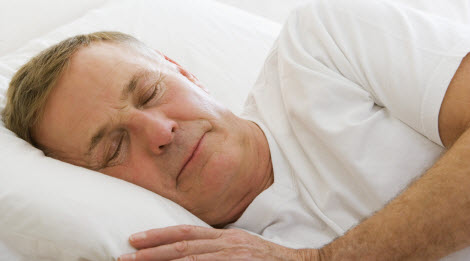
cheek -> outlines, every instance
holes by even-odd
[[[120,165],[100,170],[100,172],[101,172],[109,176],[110,176],[129,182],[136,184],[136,181],[140,179],[136,174],[141,172],[137,169],[133,169],[132,167],[121,165]]]
[[[166,197],[171,194],[172,190],[175,186],[175,180],[170,177],[170,176],[157,166],[158,164],[154,159],[134,157],[127,165],[123,167],[124,172],[127,177],[127,181],[142,187],[160,195]]]
[[[102,171],[101,172],[105,174],[134,184],[154,192],[163,196],[165,196],[170,192],[167,187],[175,187],[174,181],[173,181],[165,177],[152,161],[147,160],[143,158],[135,157],[135,156],[125,164],[109,168]]]
[[[205,201],[204,199],[213,199],[218,197],[222,194],[239,180],[240,172],[239,170],[241,163],[238,151],[233,149],[229,150],[225,149],[229,147],[222,144],[223,150],[218,147],[215,151],[209,153],[203,166],[202,169],[198,170],[192,177],[184,180],[178,185],[178,191],[193,199],[196,195],[201,201]],[[214,148],[215,146],[210,147]]]
[[[233,186],[237,186],[239,182],[243,179],[242,174],[241,168],[242,163],[239,149],[237,147],[236,149],[228,150],[220,152],[215,152],[211,157],[202,172],[201,181],[202,185],[203,184],[202,188],[204,189],[203,193],[210,193],[221,194],[228,190]],[[216,194],[211,196],[217,196]]]
[[[162,101],[161,109],[165,110],[168,114],[183,120],[191,120],[195,118],[211,118],[217,115],[217,111],[220,110],[219,105],[206,93],[197,86],[185,86],[173,86],[173,88],[169,87],[167,91],[167,94]]]

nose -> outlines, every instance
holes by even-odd
[[[152,153],[158,155],[162,153],[169,144],[173,141],[175,132],[178,128],[177,122],[169,118],[163,113],[159,111],[138,111],[133,115],[131,116],[128,122],[128,128],[135,143],[143,148],[147,148]]]

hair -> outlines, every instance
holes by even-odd
[[[77,52],[80,48],[86,47],[95,42],[100,42],[123,43],[138,47],[146,46],[141,42],[132,36],[118,32],[108,32],[104,31],[74,36],[64,40],[57,44],[43,51],[29,61],[16,72],[11,81],[7,93],[7,101],[6,106],[2,112],[2,119],[6,127],[12,131],[19,137],[38,148],[44,150],[32,135],[32,129],[41,119],[49,94],[68,65],[73,54]]]

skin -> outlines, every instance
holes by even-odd
[[[163,196],[179,204],[209,224],[222,225],[236,220],[256,196],[273,183],[273,177],[268,144],[260,128],[252,122],[237,117],[210,97],[196,78],[173,61],[151,50],[131,47],[124,44],[94,43],[88,47],[79,49],[72,57],[69,65],[48,97],[43,116],[33,131],[33,137],[57,159],[88,168],[131,182]],[[90,141],[100,127],[109,124],[101,140],[89,154]],[[141,75],[134,92],[128,95],[121,94],[135,74]],[[119,149],[119,155],[110,160]],[[198,149],[193,157],[193,152],[198,144]]]

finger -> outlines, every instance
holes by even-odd
[[[129,240],[131,245],[138,249],[146,248],[169,244],[177,242],[186,240],[207,239],[214,239],[218,238],[222,235],[223,231],[218,229],[187,225],[180,225],[178,226],[174,226],[163,228],[154,229],[134,234],[130,236]]]
[[[182,258],[188,256],[216,252],[224,248],[224,244],[215,240],[194,240],[192,241],[182,241],[170,244],[152,248],[141,249],[135,253],[135,261],[159,261],[172,260]]]

